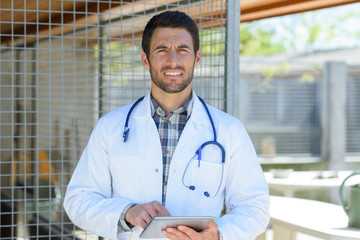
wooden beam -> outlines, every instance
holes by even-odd
[[[80,2],[74,3],[69,1],[65,1],[62,3],[59,1],[54,1],[42,0],[38,2],[26,0],[26,6],[24,5],[24,1],[2,1],[1,4],[0,18],[1,20],[1,33],[4,34],[15,35],[32,34],[36,32],[37,28],[42,28],[46,27],[45,24],[57,18],[61,15],[60,11],[73,11],[73,7],[74,8],[79,10],[84,3]],[[1,41],[4,41],[3,37]],[[13,5],[10,3],[13,2]]]
[[[224,9],[225,0],[212,0],[214,1],[199,2],[191,6],[191,9],[187,6],[176,9],[180,11],[186,12],[197,22],[198,26],[204,29],[213,28],[223,26],[225,26],[225,19],[226,17]],[[105,34],[107,38],[111,36],[111,39],[106,40],[123,39],[132,38],[132,36],[141,36],[145,25],[149,20],[155,13],[154,14],[142,15],[135,18],[126,19],[126,20],[113,24],[105,29]],[[98,31],[94,30],[88,32],[77,35],[80,39],[87,40],[89,45],[93,44],[97,42],[97,37]]]
[[[36,9],[34,10],[34,6],[27,8],[25,12],[16,10],[12,12],[7,10],[2,10],[8,14],[3,17],[7,20],[9,17],[18,20],[11,24],[9,20],[4,29],[0,29],[2,33],[1,42],[3,44],[12,40],[12,34],[17,42],[25,42],[33,41],[36,39],[43,39],[51,36],[64,34],[87,26],[97,22],[98,14],[110,8],[115,8],[125,1],[113,0],[110,2],[104,2],[96,3],[98,2],[63,1],[64,5],[59,5],[59,1],[51,1],[51,6],[45,3],[50,1],[45,0],[41,10],[38,15]],[[25,21],[23,15],[24,13],[29,14],[30,18]],[[82,22],[77,25],[75,24],[77,21]],[[15,23],[19,21],[19,25]],[[57,6],[52,5],[57,3]]]
[[[89,32],[94,31],[90,28],[99,24],[99,16],[101,13],[102,21],[108,21],[112,19],[119,19],[117,18],[130,16],[145,12],[152,9],[161,7],[167,4],[172,4],[177,2],[179,0],[148,0],[145,2],[141,0],[135,1],[135,2],[131,0],[121,1],[122,6],[118,2],[121,0],[112,0],[111,4],[100,2],[102,3],[91,2],[86,5],[80,5],[75,11],[72,9],[68,9],[57,16],[54,14],[51,18],[51,22],[47,19],[43,20],[38,32],[34,31],[34,29],[26,29],[26,36],[21,36],[25,33],[18,32],[17,42],[30,42],[35,40],[36,38],[43,39],[72,32],[82,29],[89,27]],[[12,39],[2,37],[1,42],[3,44],[10,41]],[[22,30],[25,27],[21,26]],[[62,24],[58,21],[61,20]]]
[[[241,22],[247,22],[262,19],[280,16],[321,9],[326,8],[349,4],[359,2],[356,0],[330,0],[332,1],[324,0],[258,0],[254,2],[243,0],[245,2],[241,6],[241,16],[240,18]]]

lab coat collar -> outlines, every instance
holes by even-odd
[[[191,116],[188,121],[189,121],[195,124],[198,123],[207,125],[211,126],[211,124],[208,117],[203,105],[202,104],[198,98],[194,90],[192,92],[194,100],[194,103]],[[150,90],[145,96],[142,102],[140,103],[138,107],[138,111],[137,112],[135,108],[134,114],[134,118],[151,118],[151,107],[150,103],[151,99],[150,94]]]
[[[145,95],[143,101],[141,101],[138,107],[138,111],[135,110],[134,113],[134,118],[138,118],[151,117],[151,109],[150,102],[151,100],[150,95],[150,91]]]
[[[198,124],[207,125],[211,127],[211,124],[209,118],[203,105],[200,101],[198,97],[193,90],[194,103],[192,111],[192,114],[189,120],[194,124]]]

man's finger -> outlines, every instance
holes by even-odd
[[[209,223],[209,224],[203,231],[199,232],[198,232],[191,228],[186,226],[180,225],[177,229],[182,232],[191,239],[218,239],[218,233],[217,229],[218,227],[214,220],[213,221]]]
[[[197,237],[198,236],[198,232],[197,232],[193,229],[186,226],[184,226],[180,225],[179,227],[178,225],[178,230],[182,232],[187,235],[190,239],[193,239]]]
[[[144,228],[144,226],[145,228],[152,218],[147,211],[144,206],[145,205],[138,204],[140,205],[136,204],[129,209],[125,215],[125,220],[134,225],[138,225]]]
[[[142,227],[144,230],[145,228],[148,224],[146,221],[142,220],[140,220],[138,224],[138,226]]]
[[[146,222],[147,225],[150,221],[151,221],[152,217],[147,211],[143,211],[140,216],[141,219]]]
[[[169,227],[167,229],[162,231],[162,232],[167,238],[172,239],[178,239],[185,240],[190,239],[189,236],[186,235],[186,233],[179,230],[175,228]]]
[[[146,204],[144,207],[147,212],[151,218],[155,216],[158,216],[158,213],[155,206],[151,203],[150,204]]]
[[[167,209],[158,202],[154,201],[149,203],[143,204],[136,204],[129,208],[129,209],[125,215],[125,220],[134,225],[138,225],[144,228],[146,227],[153,217],[161,215],[162,216],[170,216],[170,214]]]
[[[166,209],[163,205],[156,201],[155,202],[154,200],[153,205],[155,208],[157,212],[157,215],[164,216],[171,216],[170,212]]]

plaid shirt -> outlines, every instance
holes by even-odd
[[[188,101],[186,105],[172,112],[166,117],[165,114],[160,105],[151,97],[151,113],[157,127],[159,133],[160,141],[162,146],[163,166],[163,177],[162,200],[162,204],[165,205],[166,197],[167,186],[170,163],[180,136],[184,128],[187,121],[190,117],[193,105],[193,97]]]

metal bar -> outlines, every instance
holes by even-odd
[[[105,45],[104,40],[104,30],[102,24],[101,26],[102,17],[101,13],[99,17],[99,21],[98,32],[99,32],[98,37],[98,65],[98,114],[99,119],[102,115],[103,111],[103,87],[104,81],[103,82],[104,69],[103,71],[104,63],[104,54],[105,48],[104,50]]]
[[[226,46],[225,69],[225,109],[228,113],[234,116],[240,118],[239,114],[240,112],[238,108],[239,104],[239,100],[240,86],[239,82],[240,78],[239,60],[240,54],[240,1],[227,0],[226,5]]]

